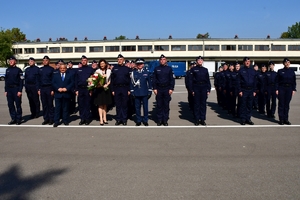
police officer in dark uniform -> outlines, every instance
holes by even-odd
[[[277,72],[274,71],[274,62],[270,61],[269,61],[268,65],[269,67],[269,71],[266,72],[265,77],[265,86],[266,102],[266,106],[267,116],[270,118],[275,118],[276,104],[277,95],[276,94],[276,88],[278,88]]]
[[[52,78],[54,71],[55,71],[53,67],[49,66],[50,60],[49,56],[44,56],[43,59],[43,67],[39,68],[39,92],[38,92],[41,97],[42,106],[43,110],[43,114],[44,122],[41,124],[44,125],[48,124],[51,125],[54,123],[54,108],[53,104],[54,96],[54,92],[52,86]]]
[[[206,102],[211,90],[211,85],[209,77],[208,69],[204,67],[203,66],[203,58],[200,56],[196,58],[197,65],[190,70],[190,75],[189,86],[191,90],[194,97],[195,107],[194,105],[195,124],[197,127],[200,123],[202,125],[206,125],[205,121],[206,119]]]
[[[185,84],[188,94],[188,102],[190,110],[194,113],[194,98],[190,89],[189,88],[189,81],[190,69],[191,69],[196,65],[194,61],[192,63],[191,61],[189,68],[186,72],[185,80]]]
[[[127,125],[127,115],[128,103],[130,92],[130,75],[132,70],[124,65],[124,59],[123,55],[119,54],[117,58],[118,60],[118,64],[113,67],[111,77],[111,86],[112,94],[114,97],[116,109],[116,121],[115,125],[121,125],[119,124]]]
[[[214,78],[214,85],[216,92],[217,98],[217,102],[219,106],[222,106],[222,102],[221,93],[222,92],[220,80],[221,78],[221,72],[223,71],[223,67],[221,65],[219,68],[219,71],[215,73]]]
[[[220,82],[219,80],[221,91],[221,97],[222,107],[224,110],[227,109],[226,105],[227,107],[226,91],[226,75],[228,72],[228,64],[226,63],[223,64],[223,69],[220,74]]]
[[[93,68],[92,68],[87,65],[88,61],[87,57],[83,55],[81,58],[82,67],[80,67],[75,75],[75,91],[76,95],[78,98],[78,103],[80,119],[79,125],[83,125],[83,124],[87,125],[90,124],[91,120],[91,108],[90,104],[91,100],[91,94],[87,87],[87,80],[94,72]]]
[[[258,109],[260,114],[264,115],[265,113],[265,108],[266,102],[265,98],[266,96],[264,91],[265,91],[265,74],[267,70],[266,65],[262,64],[261,69],[261,71],[257,73],[257,90],[256,94],[258,97]]]
[[[69,114],[72,114],[76,112],[76,96],[74,86],[69,93],[70,97],[69,112]],[[69,61],[67,67],[67,73],[71,75],[71,77],[72,75],[74,80],[75,78],[75,74],[77,73],[77,69],[74,69],[73,66],[73,62],[71,61]]]
[[[256,90],[257,84],[256,73],[254,69],[250,67],[251,63],[249,57],[244,57],[243,61],[244,63],[244,67],[239,70],[239,73],[238,84],[237,84],[241,103],[240,106],[240,116],[241,120],[240,123],[241,125],[245,125],[246,123],[250,125],[254,125],[254,124],[251,120],[251,115],[253,103],[254,96],[256,95]]]
[[[284,58],[283,62],[284,68],[279,70],[278,71],[277,76],[278,74],[278,87],[276,91],[276,93],[278,96],[278,106],[279,124],[282,125],[286,124],[288,125],[292,125],[289,121],[289,116],[290,102],[292,98],[296,91],[296,76],[294,70],[290,69],[290,61],[288,58]]]
[[[21,69],[16,66],[16,58],[12,56],[12,57],[9,58],[9,63],[10,67],[6,69],[5,80],[5,85],[4,90],[5,88],[5,94],[7,98],[8,105],[9,111],[11,117],[11,121],[7,124],[11,125],[14,124],[20,125],[22,120],[22,108],[21,106],[22,100],[23,78],[23,73]]]
[[[237,101],[238,93],[237,89],[238,77],[238,73],[239,73],[236,67],[236,66],[240,64],[236,63],[234,67],[234,70],[230,72],[230,76],[229,91],[230,96],[229,105],[230,108],[229,108],[233,117],[236,117],[239,109],[237,109]]]
[[[168,66],[166,57],[162,54],[159,59],[160,65],[155,68],[153,74],[153,91],[156,96],[157,112],[157,125],[159,126],[163,125],[168,127],[168,123],[170,107],[171,96],[174,90],[175,82],[174,72],[170,66]]]
[[[39,69],[35,64],[35,59],[32,57],[30,57],[29,60],[29,68],[28,66],[25,70],[25,74],[24,78],[25,82],[25,91],[26,91],[29,103],[31,115],[30,117],[31,119],[40,117],[39,116],[40,108],[40,102],[38,93],[39,87]]]
[[[258,109],[258,95],[255,95],[253,99],[253,109],[256,110]],[[255,69],[256,75],[256,76],[260,73],[259,68],[257,64],[256,63],[253,67],[254,71]]]
[[[152,92],[152,88],[151,79],[149,71],[143,68],[144,66],[144,59],[140,58],[139,58],[135,60],[136,67],[137,68],[133,70],[131,76],[130,92],[134,99],[135,110],[136,116],[136,126],[140,126],[142,122],[145,126],[148,126],[148,100],[151,96]],[[143,118],[141,115],[141,105],[143,105]]]

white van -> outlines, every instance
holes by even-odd
[[[294,70],[296,75],[300,75],[300,65],[298,64],[290,64],[290,68]],[[274,68],[274,72],[275,70],[277,73],[278,70],[283,68],[285,66],[282,64],[275,64]]]
[[[0,67],[0,80],[3,81],[5,80],[6,69],[8,68],[6,68]]]

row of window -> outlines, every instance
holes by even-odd
[[[147,45],[143,46],[137,46],[137,50],[135,46],[121,46],[121,52],[132,51],[152,51],[150,52],[157,51],[169,51],[169,45],[155,45],[153,49],[151,45]],[[253,51],[253,45],[221,45],[221,51]],[[286,51],[286,45],[254,45],[254,51]],[[76,53],[86,53],[86,47],[61,47],[61,53],[73,53],[73,51]],[[44,53],[42,54],[51,53],[60,53],[60,47],[49,47],[49,49],[45,48],[36,48],[36,53]],[[220,45],[204,45],[204,51],[220,51]],[[171,45],[171,51],[186,51],[186,45]],[[188,45],[188,51],[203,51],[203,45]],[[120,46],[105,46],[105,52],[120,52]],[[103,52],[103,46],[89,46],[89,52]],[[288,51],[300,51],[300,45],[288,45]],[[24,54],[35,54],[35,48],[24,48]],[[14,54],[22,54],[22,48],[14,49]]]

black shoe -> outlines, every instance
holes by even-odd
[[[126,121],[122,123],[125,127],[127,125],[127,121]]]
[[[136,125],[136,126],[140,126],[141,124],[141,122],[137,122]]]
[[[49,120],[43,120],[45,121],[41,124],[44,125],[45,125],[49,123]]]
[[[53,125],[54,128],[58,127],[58,125],[59,124],[55,123]]]
[[[160,122],[159,120],[157,123],[157,126],[161,126],[162,124],[161,120]]]
[[[8,122],[8,125],[11,125],[16,123],[16,121],[14,120],[10,120],[12,121]]]
[[[89,125],[91,122],[91,120],[85,120],[85,125]]]
[[[200,120],[200,124],[204,126],[206,126],[206,124],[204,120]]]
[[[240,123],[241,125],[245,125],[246,124],[245,121],[241,121]]]
[[[108,124],[108,122],[106,121],[104,121],[104,124]]]
[[[30,119],[34,119],[35,117],[36,116],[32,114],[30,117]]]
[[[168,126],[168,124],[165,120],[162,124],[165,126]]]
[[[115,125],[120,125],[122,123],[120,121],[116,121]]]
[[[104,123],[100,123],[101,126],[104,126]]]
[[[81,120],[79,123],[79,125],[81,125],[85,124],[85,120]]]
[[[291,125],[291,123],[287,120],[286,121],[285,119],[284,124],[288,125]]]
[[[49,125],[55,124],[54,123],[51,119],[49,122]]]
[[[284,125],[284,121],[282,120],[281,120],[277,123],[280,125]]]
[[[274,120],[275,116],[273,113],[271,116],[270,114],[270,118],[273,118]]]
[[[196,125],[194,126],[199,126],[200,125],[200,121],[198,120],[196,120],[194,124]]]
[[[254,124],[251,120],[247,120],[246,123],[250,125],[254,125]]]
[[[16,125],[20,125],[21,123],[21,121],[17,121],[16,124]]]
[[[62,123],[66,126],[68,126],[70,124],[67,122]]]
[[[144,126],[149,126],[148,122],[143,122]]]

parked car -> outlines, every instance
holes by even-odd
[[[5,79],[6,70],[7,68],[0,67],[0,81],[4,81]]]

